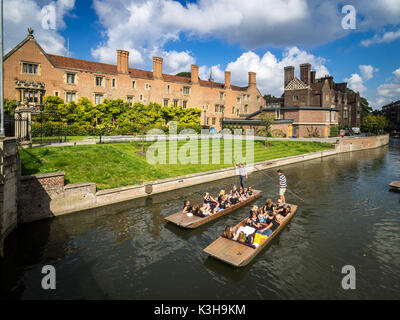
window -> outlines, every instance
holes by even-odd
[[[133,96],[129,96],[127,97],[127,101],[129,105],[129,106],[133,106],[134,101],[134,97]]]
[[[142,101],[143,101],[143,95],[141,93],[139,96],[139,100]]]
[[[348,110],[344,110],[343,115],[343,117],[344,119],[348,119]]]
[[[336,112],[333,112],[333,121],[336,121]]]
[[[55,91],[55,96],[59,97],[57,96],[59,96],[59,92],[57,91]]]
[[[30,74],[38,74],[38,64],[28,63],[23,63],[23,73]]]
[[[115,88],[116,86],[116,79],[112,79],[112,87]]]
[[[132,88],[135,89],[136,89],[136,81],[132,81]]]
[[[206,120],[206,125],[209,125],[209,117],[207,117]]]
[[[224,98],[224,92],[220,92],[219,96],[220,94],[220,100],[223,100]]]
[[[75,76],[77,76],[73,73],[67,73],[67,84],[75,84]]]
[[[185,99],[183,102],[183,108],[186,109],[187,107],[187,102]]]
[[[241,98],[239,97],[237,97],[236,102],[239,104],[241,102]]]
[[[330,120],[330,111],[327,111],[326,114],[326,122],[329,122]]]
[[[103,103],[103,95],[101,94],[95,94],[95,104],[97,105]]]
[[[294,95],[293,97],[293,101],[298,101],[299,99],[297,95]]]
[[[217,103],[215,106],[215,112],[218,113],[219,111],[219,106]]]
[[[169,94],[170,93],[170,89],[171,89],[170,85],[167,85],[167,93]]]
[[[72,101],[75,102],[76,100],[76,96],[75,92],[66,92],[66,102],[68,103]]]
[[[215,125],[216,123],[216,119],[214,116],[212,119],[212,125]]]
[[[232,107],[232,114],[235,114],[235,107]]]
[[[183,95],[190,95],[190,87],[183,87],[182,92]]]
[[[247,113],[248,111],[248,105],[245,105],[244,108],[244,113]]]
[[[103,84],[103,77],[96,77],[96,86],[97,86],[101,87]]]
[[[169,99],[164,99],[164,105],[166,108],[169,104]]]
[[[151,88],[150,84],[146,83],[145,84],[145,90],[150,90],[150,86]]]
[[[174,99],[173,104],[173,105],[176,109],[178,106],[178,100],[176,99]]]
[[[280,119],[280,110],[278,109],[276,110],[275,111],[275,119]]]

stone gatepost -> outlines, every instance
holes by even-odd
[[[17,201],[18,197],[18,186],[20,173],[19,168],[19,162],[17,158],[17,142],[15,137],[0,137],[0,257],[4,256],[3,248],[4,240],[17,225],[18,221]]]
[[[16,108],[14,118],[15,116],[15,136],[22,147],[30,147],[32,144],[32,128],[31,128],[33,108],[28,105],[27,107],[23,106]]]

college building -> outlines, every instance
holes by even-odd
[[[388,122],[388,130],[391,132],[395,132],[399,133],[400,131],[400,100],[394,102],[392,102],[382,107],[382,114],[387,118]]]
[[[190,78],[177,76],[163,73],[163,59],[159,57],[153,57],[153,71],[146,71],[129,67],[129,51],[116,50],[117,65],[113,65],[55,55],[46,53],[35,39],[30,27],[27,37],[8,53],[4,58],[4,91],[5,98],[17,100],[24,108],[31,109],[33,113],[38,112],[46,96],[60,96],[65,102],[76,101],[82,97],[88,98],[95,104],[100,104],[106,99],[122,99],[132,105],[136,102],[147,104],[154,102],[164,106],[181,106],[185,108],[198,108],[202,110],[200,121],[203,127],[215,128],[220,131],[223,117],[236,118],[252,113],[265,107],[266,103],[256,85],[256,73],[249,72],[248,85],[244,87],[236,86],[231,83],[231,73],[226,70],[224,83],[214,82],[211,77],[208,81],[199,79],[199,69],[198,65],[192,65]]]
[[[350,127],[360,127],[360,97],[359,93],[352,93],[347,91],[347,83],[335,83],[332,76],[327,76],[320,78],[316,78],[316,71],[311,70],[311,63],[300,64],[300,79],[295,76],[295,66],[288,66],[284,68],[284,92],[280,98],[271,98],[266,100],[266,107],[256,111],[240,119],[226,119],[225,122],[234,125],[239,125],[256,128],[261,125],[261,115],[265,112],[275,118],[275,122],[271,129],[274,136],[303,137],[318,136],[323,137],[329,137],[331,126]]]

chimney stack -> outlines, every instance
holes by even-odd
[[[308,85],[311,84],[311,64],[309,63],[305,63],[300,65],[300,80],[304,82],[304,83]]]
[[[121,50],[117,50],[117,72],[119,73],[128,74],[129,66],[129,51]]]
[[[311,71],[311,84],[314,84],[316,81],[316,71]]]
[[[153,57],[153,77],[159,79],[163,78],[162,77],[162,73],[163,59],[160,57]]]
[[[197,65],[193,65],[192,63],[191,68],[191,81],[193,84],[197,84],[199,81],[199,66]]]
[[[284,88],[285,86],[285,89],[289,82],[290,82],[294,79],[294,75],[295,67],[293,66],[288,66],[284,68]]]
[[[225,71],[225,88],[231,88],[231,72],[227,71]]]
[[[248,87],[256,86],[256,73],[254,72],[249,72],[248,75],[249,76]]]

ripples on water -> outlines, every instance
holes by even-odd
[[[65,298],[152,299],[296,299],[300,298],[345,299],[400,299],[400,275],[398,267],[400,262],[400,194],[388,192],[388,182],[400,179],[400,148],[398,142],[392,141],[390,147],[339,155],[283,167],[288,179],[289,186],[304,202],[288,192],[287,200],[300,206],[290,225],[246,268],[234,268],[209,257],[201,251],[222,233],[226,224],[234,225],[246,215],[253,204],[262,205],[266,197],[276,198],[277,190],[275,169],[250,175],[249,183],[263,191],[263,197],[255,202],[203,227],[190,231],[165,223],[162,218],[181,209],[183,200],[187,198],[195,203],[201,201],[201,193],[206,189],[215,194],[222,188],[228,189],[237,179],[229,179],[131,202],[119,207],[105,208],[20,226],[6,242],[6,259],[0,269],[0,288],[2,296],[17,298]],[[41,267],[45,264],[53,264],[57,271],[57,290],[49,292],[40,289]],[[346,291],[341,288],[341,267],[349,264],[355,266],[357,273],[357,289]]]

